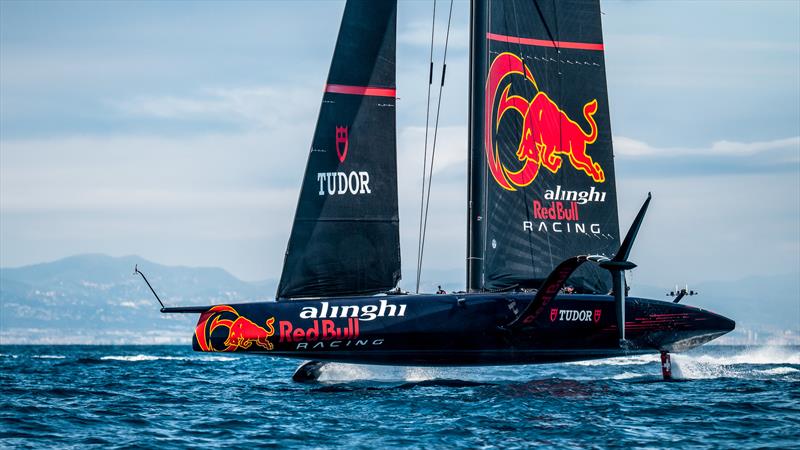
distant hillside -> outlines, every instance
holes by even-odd
[[[135,264],[146,274],[166,305],[205,305],[268,300],[274,296],[277,282],[273,280],[251,283],[241,281],[221,268],[197,268],[159,265],[137,256],[113,257],[97,254],[86,254],[24,267],[0,269],[0,344],[25,343],[92,343],[115,344],[138,343],[186,343],[190,341],[197,315],[160,314],[158,304],[140,277],[133,274]],[[711,282],[690,286],[700,292],[699,296],[687,297],[683,302],[723,314],[737,321],[737,330],[726,338],[731,343],[765,343],[769,341],[797,342],[800,334],[800,278],[796,273],[766,277],[755,277],[729,282]],[[463,289],[463,274],[459,271],[442,271],[428,270],[426,278],[441,281],[423,283],[423,292],[433,292],[440,283],[446,290]],[[670,286],[658,287],[634,284],[631,295],[670,300],[664,295]]]
[[[218,268],[198,268],[165,266],[151,262],[137,256],[113,257],[96,253],[65,258],[57,261],[16,268],[0,268],[0,344],[21,343],[151,343],[186,342],[190,339],[192,326],[196,319],[195,315],[164,315],[159,313],[159,306],[141,278],[133,273],[134,266],[138,264],[167,306],[190,305],[204,305],[265,300],[275,295],[275,281],[247,283]]]

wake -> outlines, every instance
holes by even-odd
[[[592,380],[635,381],[643,379],[660,379],[660,357],[657,353],[559,364],[470,368],[460,367],[416,367],[376,366],[340,363],[328,363],[321,370],[318,381],[324,383],[334,383],[366,381],[415,383],[445,379],[454,379],[487,382],[513,382],[540,378],[555,378],[587,381]],[[762,346],[737,349],[722,347],[711,349],[703,349],[706,353],[671,354],[673,379],[684,380],[697,380],[727,378],[759,380],[780,379],[800,380],[800,347]]]

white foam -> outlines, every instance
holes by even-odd
[[[660,356],[657,354],[649,354],[645,355],[628,356],[611,358],[565,363],[569,365],[588,366],[599,366],[610,365],[614,366],[635,365],[639,365],[650,364],[659,360]]]
[[[750,366],[769,365],[800,365],[800,354],[792,349],[784,347],[757,347],[747,349],[734,355],[672,355],[672,370],[674,378],[685,379],[703,379],[727,377],[732,378],[761,379],[800,372],[797,368],[785,366],[766,369],[757,369]]]
[[[767,375],[785,375],[800,372],[800,370],[792,367],[779,367],[770,369],[762,370],[757,371]]]
[[[34,355],[33,358],[40,359],[65,359],[66,357],[67,356],[57,355]]]
[[[205,361],[229,361],[237,359],[233,357],[213,356],[175,357],[176,356],[160,356],[139,354],[139,355],[104,356],[99,359],[104,360],[122,361],[133,362],[165,360],[172,361],[190,361],[194,360]]]
[[[743,364],[759,365],[774,364],[781,364],[800,365],[800,352],[793,351],[786,347],[765,346],[767,347],[759,347],[749,348],[737,354],[728,356],[721,356],[703,355],[696,357],[696,361],[711,364],[724,364],[728,365]]]
[[[186,359],[188,360],[211,361],[232,361],[237,359],[236,357],[224,356],[194,356],[196,357],[191,357]]]
[[[405,367],[405,373],[404,380],[411,382],[416,382],[428,380],[438,378],[440,373],[441,369],[432,368],[428,367]]]
[[[673,378],[678,379],[706,379],[731,377],[732,373],[727,367],[723,365],[703,362],[686,355],[676,355],[674,353],[671,357],[671,369]]]
[[[622,380],[641,377],[643,376],[642,374],[630,372],[623,372],[623,373],[612,376],[611,379],[616,380]]]
[[[384,381],[403,381],[416,382],[438,378],[440,377],[441,369],[437,368],[423,367],[409,367],[364,365],[341,363],[327,363],[321,369],[318,381],[323,382],[357,381],[361,380]]]

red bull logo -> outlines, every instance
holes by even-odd
[[[253,344],[265,350],[273,350],[273,345],[268,339],[274,335],[275,330],[273,325],[275,321],[274,317],[269,318],[265,321],[266,329],[246,317],[239,315],[233,307],[225,305],[220,305],[213,307],[201,315],[195,333],[196,340],[202,351],[212,352],[216,351],[229,352],[235,351],[241,348],[246,350],[251,348]],[[223,348],[215,348],[210,338],[217,328],[226,329],[228,334],[223,344]]]
[[[587,154],[587,147],[597,140],[598,128],[593,116],[597,112],[598,104],[596,99],[590,101],[583,106],[584,120],[589,124],[589,131],[585,132],[581,126],[570,118],[547,94],[539,89],[531,71],[517,55],[506,52],[496,56],[490,67],[486,85],[485,148],[488,165],[493,178],[503,188],[512,191],[530,184],[535,180],[542,166],[554,174],[559,170],[565,158],[574,169],[581,171],[598,183],[606,181],[602,167]],[[503,118],[510,111],[514,111],[522,116],[522,133],[515,155],[522,165],[518,170],[509,169],[500,161],[500,151],[493,137]],[[537,93],[531,101],[516,95],[510,95],[510,83],[502,90],[495,113],[494,105],[502,80],[513,75],[522,76],[533,85]]]

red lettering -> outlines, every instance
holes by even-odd
[[[280,321],[279,326],[280,342],[293,342],[291,337],[292,329],[293,328],[291,323],[287,321]]]
[[[319,324],[318,320],[313,320],[314,326],[306,331],[306,340],[310,342],[318,341],[319,337]]]
[[[322,340],[328,340],[332,339],[335,335],[335,331],[334,322],[331,320],[322,320]]]
[[[541,202],[537,200],[533,200],[533,214],[534,218],[539,219],[544,219],[544,218],[541,213],[542,208],[541,203]]]
[[[555,219],[556,217],[556,210],[555,203],[552,203],[550,207],[550,208],[547,209],[547,213],[548,213],[550,219]]]
[[[539,200],[533,200],[533,216],[535,219],[548,220],[571,221],[575,221],[579,220],[578,210],[578,206],[577,202],[569,202],[569,206],[566,208],[563,202],[553,202],[548,206],[543,206]]]

